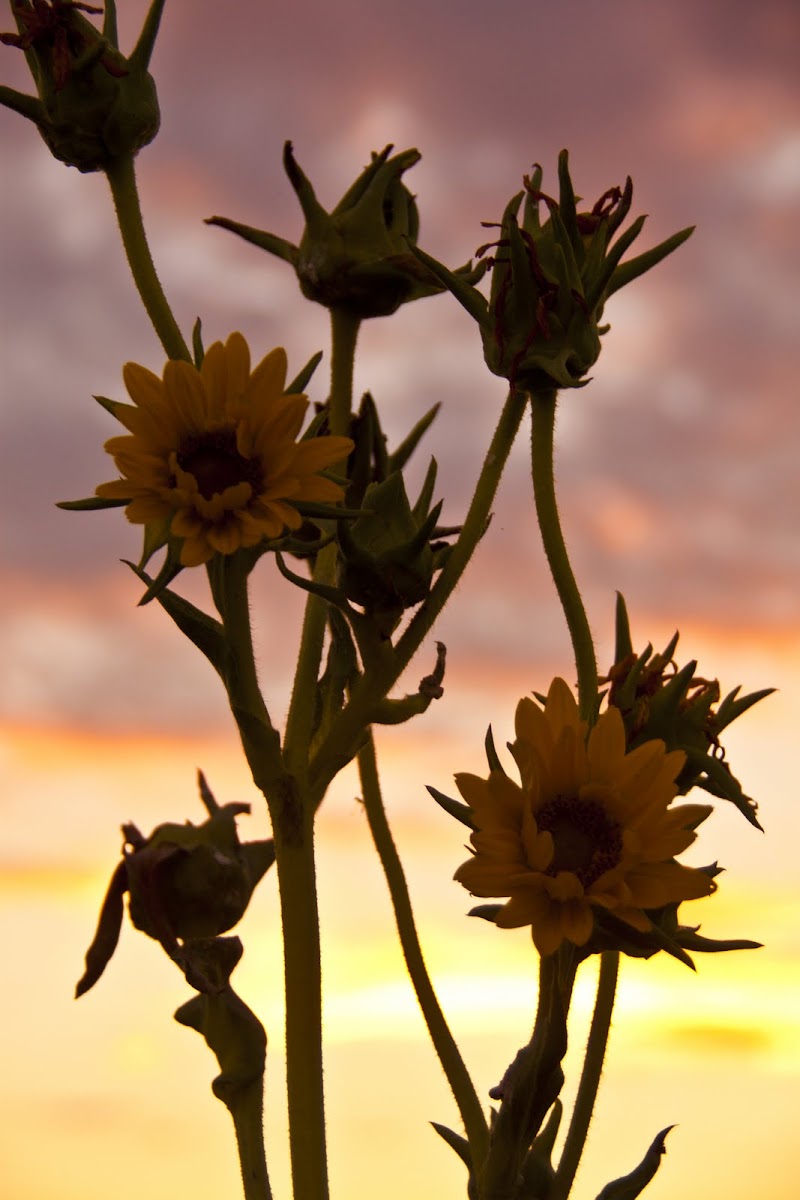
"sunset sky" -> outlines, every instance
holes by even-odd
[[[779,688],[723,739],[734,770],[759,804],[764,836],[721,801],[686,861],[724,865],[718,895],[687,910],[709,935],[756,938],[764,950],[699,959],[697,976],[673,960],[625,961],[608,1067],[574,1200],[593,1200],[608,1179],[632,1169],[657,1131],[675,1122],[662,1168],[647,1197],[795,1200],[800,1072],[799,828],[795,758],[800,717],[799,341],[800,12],[794,0],[603,1],[406,0],[405,4],[168,0],[153,63],[162,109],[161,134],[138,158],[142,203],[158,270],[185,334],[201,315],[206,343],[241,329],[258,359],[275,344],[287,346],[291,375],[328,340],[327,313],[301,299],[291,269],[202,220],[217,213],[298,241],[301,215],[280,163],[286,138],[328,209],[385,143],[423,153],[406,180],[419,199],[422,247],[453,266],[471,255],[535,161],[554,192],[558,151],[568,146],[575,188],[589,201],[633,175],[633,215],[648,213],[641,249],[692,223],[697,232],[668,262],[609,302],[610,331],[590,385],[562,398],[558,428],[558,481],[565,525],[604,668],[612,662],[614,591],[626,594],[637,645],[663,646],[679,627],[678,658],[729,688]],[[0,1192],[5,1200],[114,1200],[236,1197],[239,1184],[229,1118],[209,1090],[215,1063],[198,1038],[171,1020],[189,989],[155,944],[126,927],[107,977],[77,1005],[71,998],[120,842],[119,824],[200,818],[194,771],[202,766],[220,801],[252,801],[242,836],[266,836],[268,821],[242,761],[217,679],[157,606],[136,608],[141,589],[120,559],[138,556],[139,536],[116,511],[82,515],[56,510],[55,501],[86,496],[115,473],[102,442],[117,431],[91,395],[124,398],[121,364],[133,359],[160,373],[164,357],[128,277],[105,181],[56,164],[31,124],[0,108],[0,815],[0,925],[5,967],[0,1003]],[[573,671],[571,652],[533,524],[525,429],[513,453],[488,535],[435,632],[449,648],[445,696],[422,718],[381,738],[383,779],[435,983],[484,1096],[528,1035],[535,1004],[536,962],[527,936],[465,919],[469,898],[451,877],[464,856],[462,832],[429,801],[424,784],[448,791],[454,771],[483,771],[486,725],[504,745],[519,697]],[[463,1168],[428,1124],[459,1122],[402,971],[389,905],[349,770],[337,781],[320,820],[332,1196],[354,1200],[464,1196]],[[415,484],[434,453],[446,523],[462,517],[503,397],[502,382],[486,372],[474,324],[453,300],[438,296],[363,328],[355,386],[373,391],[392,445],[437,400],[443,407],[410,474]],[[282,987],[276,880],[267,878],[240,929],[246,952],[234,982],[269,1030],[267,1126],[276,1200],[288,1195],[281,1051]],[[255,582],[254,609],[262,683],[277,720],[285,710],[301,616],[300,596],[263,560]],[[592,999],[592,965],[581,974],[567,1075],[574,1077]],[[118,0],[122,50],[132,48],[147,7],[143,0]],[[0,81],[30,91],[21,52],[0,47]],[[408,691],[433,667],[433,640],[409,669]],[[197,603],[208,604],[202,572],[180,584]],[[308,392],[325,399],[324,363]]]

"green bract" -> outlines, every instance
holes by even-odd
[[[493,270],[489,301],[471,285],[415,248],[416,256],[443,282],[480,325],[485,361],[493,373],[508,379],[511,385],[524,391],[583,386],[586,374],[600,354],[600,337],[609,327],[599,325],[607,297],[663,259],[691,235],[692,228],[685,229],[641,255],[623,264],[619,261],[641,231],[646,217],[640,217],[611,244],[630,209],[633,187],[629,177],[624,188],[614,187],[604,193],[589,212],[579,212],[569,172],[567,151],[559,155],[559,201],[540,191],[542,172],[537,164],[532,176],[524,178],[524,189],[510,199],[500,224],[500,239],[477,250],[478,258],[494,247],[497,253],[488,261]],[[547,207],[548,217],[542,224],[539,213],[541,202]],[[518,218],[521,204],[523,208],[521,225]]]
[[[445,291],[445,285],[412,252],[420,228],[416,200],[402,182],[402,174],[420,159],[419,151],[411,149],[391,157],[391,144],[376,154],[330,214],[317,201],[313,187],[295,160],[290,141],[284,146],[284,167],[302,208],[306,223],[299,246],[269,233],[215,215],[207,223],[224,227],[293,265],[304,296],[331,309],[345,311],[357,319],[390,315],[406,302]],[[486,266],[468,263],[453,274],[470,286],[482,276]]]
[[[106,4],[102,34],[78,10],[95,13],[103,10],[65,0],[12,0],[11,8],[19,33],[0,35],[0,41],[23,49],[38,90],[38,98],[0,86],[0,102],[34,121],[53,156],[83,172],[103,170],[115,159],[132,156],[153,139],[159,129],[160,115],[155,83],[147,70],[165,0],[153,0],[136,47],[126,60],[117,45],[116,10],[113,0]]]

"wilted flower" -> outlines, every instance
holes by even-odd
[[[508,204],[499,227],[499,239],[477,250],[480,257],[493,247],[491,295],[488,302],[481,293],[415,248],[416,256],[434,272],[479,323],[486,362],[491,371],[521,390],[583,386],[586,374],[600,354],[600,336],[609,328],[599,323],[608,297],[667,256],[692,234],[691,228],[680,231],[654,248],[626,262],[620,261],[643,227],[645,217],[641,216],[612,243],[631,207],[633,188],[629,177],[624,188],[615,187],[606,191],[588,212],[579,212],[569,172],[567,151],[559,155],[559,200],[540,191],[542,172],[539,166]],[[542,223],[538,212],[541,202],[548,208],[548,218]],[[517,219],[524,198],[522,222]]]
[[[249,348],[241,333],[232,333],[224,345],[219,341],[208,348],[199,370],[185,360],[168,360],[162,380],[144,367],[129,362],[124,369],[124,380],[136,407],[103,400],[130,434],[110,439],[106,444],[123,478],[98,486],[98,498],[125,503],[128,520],[160,528],[162,544],[169,535],[183,540],[179,560],[185,567],[204,563],[217,553],[226,555],[298,528],[302,521],[296,503],[341,501],[344,488],[318,472],[345,459],[353,445],[349,438],[328,436],[296,441],[309,402],[303,394],[283,394],[287,363],[284,349],[272,350],[251,373]]]
[[[635,929],[645,931],[652,927],[646,910],[711,894],[716,888],[708,873],[681,865],[674,858],[695,840],[695,828],[711,811],[710,806],[693,804],[669,807],[676,794],[675,781],[686,759],[681,751],[666,752],[663,741],[652,739],[628,753],[621,713],[612,708],[603,713],[589,733],[573,696],[563,679],[552,683],[543,710],[530,698],[521,699],[516,712],[516,740],[510,748],[520,771],[521,786],[497,768],[485,779],[467,773],[455,776],[458,787],[471,812],[473,856],[458,869],[455,878],[476,896],[509,898],[492,917],[502,927],[530,926],[536,946],[543,955],[553,953],[565,940],[582,947],[590,940],[596,910],[606,910]]]

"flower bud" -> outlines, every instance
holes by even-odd
[[[420,496],[414,508],[409,504],[401,471],[392,472],[383,482],[371,484],[366,491],[362,506],[373,511],[350,524],[342,522],[339,527],[339,538],[342,555],[339,584],[346,598],[362,607],[384,637],[390,636],[405,610],[422,602],[430,590],[434,572],[442,567],[450,546],[432,542],[442,503],[429,508],[436,472],[433,459]]]
[[[155,84],[147,70],[165,0],[153,0],[136,48],[127,60],[117,46],[115,3],[111,0],[106,5],[102,34],[81,13],[100,13],[101,9],[71,0],[11,0],[19,33],[0,35],[0,41],[23,49],[37,85],[38,99],[7,88],[0,89],[0,102],[33,120],[54,157],[84,172],[105,170],[114,160],[135,155],[158,132],[160,116]]]
[[[539,166],[508,204],[499,227],[500,238],[476,251],[480,259],[493,247],[496,254],[486,260],[492,271],[490,300],[416,249],[417,257],[434,272],[479,323],[486,362],[492,372],[508,379],[511,385],[525,391],[585,385],[585,375],[600,355],[600,337],[609,328],[600,324],[605,303],[609,296],[665,257],[690,236],[691,228],[681,231],[649,251],[621,265],[619,261],[641,231],[645,218],[640,217],[611,244],[630,209],[633,186],[629,177],[623,190],[617,186],[604,193],[589,212],[579,212],[569,173],[567,151],[559,156],[560,199],[553,199],[540,190],[542,172]],[[542,224],[539,211],[543,202],[548,216]]]
[[[418,237],[419,217],[415,199],[401,180],[404,172],[420,160],[419,151],[411,149],[390,157],[392,145],[377,153],[330,214],[317,201],[313,187],[294,158],[290,141],[284,146],[284,167],[302,208],[306,223],[299,246],[262,231],[216,216],[207,222],[226,228],[290,263],[295,269],[303,296],[329,308],[347,312],[356,319],[390,315],[405,302],[444,291],[446,287],[412,251]],[[469,283],[477,282],[487,268],[468,263],[453,274]]]

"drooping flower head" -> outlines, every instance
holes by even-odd
[[[210,346],[199,369],[183,360],[168,360],[161,379],[141,365],[130,363],[124,368],[124,381],[135,406],[114,404],[113,413],[129,432],[105,443],[123,477],[95,489],[99,498],[127,501],[126,516],[136,524],[160,523],[164,539],[169,535],[183,540],[179,561],[185,566],[201,565],[217,553],[226,555],[298,528],[302,519],[295,502],[336,502],[343,498],[343,487],[318,472],[344,460],[354,445],[349,438],[328,436],[296,441],[309,403],[304,394],[284,394],[287,363],[284,349],[271,350],[251,373],[249,348],[241,333],[232,333],[224,345],[220,341]]]
[[[598,910],[607,910],[636,930],[647,931],[653,926],[646,910],[711,894],[716,887],[708,873],[679,864],[674,858],[695,840],[695,828],[711,811],[710,806],[696,804],[670,805],[677,793],[675,781],[686,759],[682,751],[667,752],[663,742],[654,738],[627,753],[623,721],[618,709],[608,708],[589,732],[565,681],[555,679],[542,709],[530,698],[521,699],[516,711],[516,739],[510,748],[520,772],[521,785],[497,768],[485,779],[469,774],[456,775],[457,786],[472,812],[474,854],[454,875],[472,894],[483,897],[509,897],[493,918],[499,927],[531,927],[534,942],[542,955],[553,953],[565,940],[583,947],[591,938]]]

